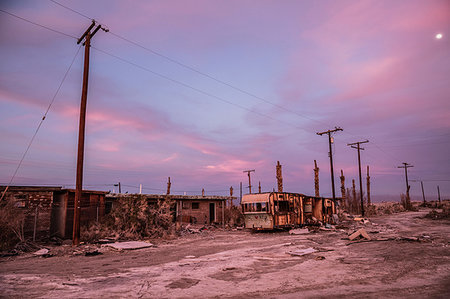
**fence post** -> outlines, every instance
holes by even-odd
[[[33,243],[36,239],[36,232],[37,228],[38,212],[38,206],[36,206],[35,211],[34,225],[33,234]]]

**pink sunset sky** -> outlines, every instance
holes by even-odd
[[[76,40],[90,24],[91,17],[110,29],[109,33],[99,31],[92,40],[88,101],[84,185],[86,189],[113,190],[113,184],[121,182],[123,192],[136,193],[141,183],[145,193],[163,193],[170,175],[174,194],[200,194],[203,187],[207,194],[226,195],[231,185],[239,195],[239,182],[247,187],[246,169],[256,169],[252,177],[255,191],[259,180],[264,192],[276,187],[275,166],[278,159],[283,164],[284,191],[314,194],[313,167],[316,159],[320,170],[320,191],[323,196],[331,196],[330,172],[327,137],[315,134],[339,126],[345,130],[334,135],[333,153],[337,193],[339,197],[339,171],[344,170],[348,188],[354,178],[358,184],[357,152],[346,144],[369,139],[361,154],[364,178],[366,165],[370,165],[372,194],[379,197],[406,192],[404,170],[397,168],[403,161],[414,165],[409,171],[411,195],[422,198],[419,180],[423,181],[428,199],[437,199],[437,184],[444,198],[450,197],[450,0],[324,1],[247,1],[243,0],[131,1],[108,0],[92,1],[0,1],[0,135],[0,184],[8,184],[26,148],[71,62],[76,58],[14,181],[13,185],[57,185],[74,187],[80,98],[84,49],[79,50]],[[17,17],[60,31],[55,32],[24,21]]]

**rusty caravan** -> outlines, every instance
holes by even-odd
[[[299,193],[277,192],[265,192],[267,193],[247,194],[243,195],[241,205],[244,216],[246,228],[258,230],[268,230],[290,228],[316,223],[320,221],[324,223],[332,223],[333,218],[332,215],[336,213],[336,205],[332,199],[320,197],[309,196]]]

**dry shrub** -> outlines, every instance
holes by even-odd
[[[418,209],[412,205],[409,197],[404,194],[402,194],[400,195],[401,201],[400,200],[402,206],[403,206],[405,210],[410,211],[418,211]]]
[[[360,198],[361,198],[360,194],[358,190],[355,190],[355,197],[353,196],[353,192],[351,188],[347,188],[346,197],[344,202],[343,203],[347,212],[351,214],[361,214],[361,202]],[[364,199],[365,211],[366,209],[366,204]]]
[[[148,238],[168,237],[174,235],[175,229],[171,208],[173,207],[173,201],[169,199],[161,200],[153,204],[149,204],[145,196],[136,194],[120,198],[115,205],[113,211],[100,222],[91,224],[89,228],[84,228],[81,233],[81,238],[86,241],[94,241],[101,238],[110,237],[117,239],[136,240]]]
[[[25,242],[24,229],[25,218],[25,214],[19,209],[15,206],[15,202],[12,200],[3,200],[0,204],[0,250],[9,250],[15,247],[17,244]]]
[[[225,220],[231,227],[238,226],[242,226],[244,223],[244,216],[240,207],[241,206],[232,206],[225,209]]]

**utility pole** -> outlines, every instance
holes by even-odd
[[[421,181],[421,186],[423,198],[423,202],[426,203],[425,193],[424,192],[423,181]]]
[[[259,180],[258,190],[260,194],[261,192],[261,182]]]
[[[370,180],[369,169],[369,165],[367,165],[367,175],[366,179],[367,187],[367,201],[369,208],[371,204],[370,193]]]
[[[335,193],[334,176],[333,165],[332,150],[331,143],[332,145],[332,140],[331,133],[339,131],[343,131],[343,129],[339,127],[335,127],[335,129],[316,133],[316,134],[321,136],[324,134],[328,134],[329,148],[330,165],[331,175],[332,191],[333,201],[335,204]]]
[[[240,182],[240,200],[239,204],[241,204],[242,200],[243,189],[242,188],[242,182]]]
[[[344,207],[348,208],[347,206],[347,202],[348,202],[346,198],[347,194],[346,196],[345,181],[345,177],[343,173],[343,171],[341,168],[341,174],[340,178],[341,186],[342,202]]]
[[[406,188],[406,196],[407,206],[409,209],[410,205],[410,199],[409,192],[410,188],[408,180],[408,176],[407,169],[414,166],[409,164],[405,162],[402,162],[403,166],[398,166],[398,168],[404,168],[405,170]]]
[[[441,200],[440,193],[439,185],[437,186],[438,196],[439,204],[441,204]]]
[[[73,238],[73,246],[79,245],[80,231],[80,218],[81,200],[83,180],[84,147],[85,139],[85,123],[86,117],[87,97],[88,85],[89,65],[90,43],[92,37],[96,34],[99,29],[103,29],[106,33],[108,30],[99,25],[91,32],[95,25],[95,21],[93,19],[92,23],[80,38],[78,39],[77,44],[79,44],[84,40],[85,53],[84,60],[83,83],[81,100],[80,111],[79,133],[78,138],[77,170],[76,175],[76,186],[74,202]]]
[[[233,195],[233,188],[234,187],[230,186],[230,197],[234,196]],[[230,199],[230,203],[229,206],[232,207],[233,206],[233,202],[231,197]]]
[[[320,196],[319,189],[319,168],[317,167],[317,163],[315,159],[314,161],[314,166],[315,164],[314,171],[314,180],[315,192],[315,196],[318,197]]]
[[[251,172],[255,172],[255,170],[244,170],[243,172],[248,174],[248,183],[249,181],[248,185],[249,184],[248,186],[249,190],[249,194],[251,194],[251,178],[250,174]]]
[[[364,141],[356,142],[348,144],[346,144],[352,148],[357,149],[358,153],[358,157],[359,175],[360,192],[361,208],[362,216],[364,217],[365,212],[364,210],[363,197],[362,182],[361,167],[360,154],[360,150],[365,150],[359,145],[370,142],[367,140]],[[355,146],[356,144],[356,148]]]

